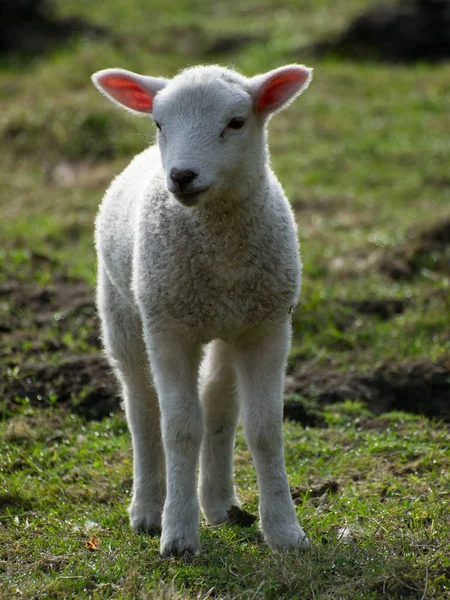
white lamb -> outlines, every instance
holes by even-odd
[[[201,66],[185,70],[171,80],[144,76],[119,69],[106,69],[93,75],[94,83],[109,99],[135,113],[151,115],[158,129],[158,143],[139,154],[113,183],[103,200],[96,223],[96,244],[98,255],[98,303],[106,352],[121,383],[126,414],[133,441],[134,457],[133,497],[129,511],[133,529],[161,533],[161,555],[199,553],[199,502],[197,494],[197,468],[200,460],[199,493],[203,514],[212,525],[227,522],[231,506],[240,506],[233,486],[233,448],[239,411],[242,417],[245,435],[255,463],[260,494],[260,520],[265,539],[273,550],[283,551],[310,545],[297,521],[284,464],[282,420],[284,374],[291,333],[291,312],[297,301],[302,276],[294,217],[282,188],[270,167],[265,128],[272,114],[285,107],[308,86],[313,72],[304,66],[289,65],[249,79],[236,72],[216,66]]]

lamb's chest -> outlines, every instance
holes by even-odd
[[[272,236],[255,235],[255,229],[241,222],[233,228],[228,224],[212,228],[196,221],[193,225],[176,228],[178,233],[153,231],[153,241],[148,236],[145,269],[146,302],[152,319],[175,322],[204,331],[206,337],[226,337],[228,331],[235,331],[257,325],[269,318],[276,318],[281,314],[288,313],[290,306],[294,303],[298,285],[298,274],[295,245],[291,250],[292,256],[282,256],[276,250]]]

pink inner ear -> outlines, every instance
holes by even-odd
[[[99,78],[99,83],[103,89],[120,103],[134,110],[142,112],[151,112],[153,104],[153,98],[150,93],[133,80],[121,75],[105,75]]]
[[[265,108],[274,108],[286,101],[304,84],[309,74],[305,71],[301,71],[298,69],[293,69],[284,71],[276,75],[267,82],[263,87],[257,106],[257,110],[261,110]]]

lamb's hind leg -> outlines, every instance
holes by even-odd
[[[207,520],[212,524],[224,523],[228,520],[228,510],[233,506],[239,506],[233,484],[233,451],[236,427],[238,419],[238,403],[235,376],[230,347],[222,341],[215,341],[209,345],[201,368],[200,387],[200,394],[204,410],[205,428],[200,457],[200,499],[202,510]]]
[[[149,372],[147,353],[142,336],[142,327],[140,318],[134,306],[126,301],[111,282],[103,268],[99,265],[99,275],[97,301],[102,323],[103,340],[107,356],[121,384],[125,411],[132,438],[134,459],[133,464],[133,497],[129,509],[131,526],[136,530],[155,533],[161,530],[161,517],[165,495],[165,473],[164,456],[160,431],[160,415],[156,392],[152,384]]]

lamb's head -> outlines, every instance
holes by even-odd
[[[93,80],[98,89],[114,102],[136,114],[152,116],[158,131],[158,141],[168,190],[184,205],[190,206],[226,195],[245,194],[246,186],[260,177],[266,164],[267,156],[265,126],[270,116],[284,108],[308,86],[312,75],[312,70],[300,65],[289,65],[249,79],[236,72],[217,66],[202,66],[186,69],[171,80],[144,76],[120,69],[107,69],[94,74]]]

